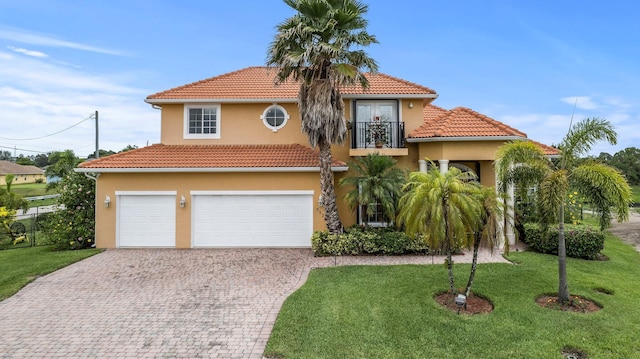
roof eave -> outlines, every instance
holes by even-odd
[[[249,98],[245,99],[239,98],[232,99],[226,98],[199,98],[195,99],[191,98],[177,99],[150,99],[148,98],[143,101],[152,105],[173,104],[198,103],[293,103],[297,102],[297,98]]]
[[[319,172],[321,167],[216,167],[194,168],[173,168],[75,168],[74,171],[81,173],[229,173],[240,172],[244,173],[251,172],[261,172],[265,173],[272,172]],[[349,168],[346,166],[332,166],[331,169],[335,172],[346,172]]]
[[[163,98],[145,98],[145,102],[153,105],[170,104],[199,103],[295,103],[299,100],[296,98],[178,98],[167,99]],[[435,99],[439,96],[435,94],[365,94],[341,94],[344,99],[420,99]]]
[[[436,99],[438,96],[438,94],[392,94],[394,93],[386,94],[366,94],[368,93],[360,94],[344,94],[343,92],[342,97],[345,99]]]
[[[462,136],[458,137],[436,137],[414,138],[407,138],[406,141],[411,143],[430,142],[451,142],[474,141],[499,141],[522,140],[526,140],[527,138],[519,136]]]

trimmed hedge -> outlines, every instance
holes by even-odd
[[[568,257],[593,260],[597,258],[599,253],[604,247],[605,234],[597,228],[587,225],[565,225],[565,237],[566,253]],[[541,253],[558,255],[558,240],[559,232],[557,227],[550,228],[546,235],[539,224],[533,223],[524,223],[524,241],[531,249]]]
[[[389,229],[368,227],[362,228],[355,226],[346,229],[343,234],[335,235],[329,234],[328,231],[320,231],[314,232],[311,239],[312,243],[312,248],[316,256],[351,255],[358,255],[362,254],[379,255],[420,254],[429,254],[429,249],[426,242],[421,238],[412,239],[402,232]]]

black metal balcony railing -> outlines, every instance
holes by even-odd
[[[385,122],[381,123],[377,122],[357,122],[352,124],[351,143],[351,148],[404,148],[405,144],[404,129],[404,122]]]

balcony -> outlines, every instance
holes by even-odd
[[[364,156],[368,154],[377,152],[384,155],[395,156],[403,156],[408,155],[408,150],[405,146],[404,126],[404,122],[356,122],[352,124],[350,156]]]

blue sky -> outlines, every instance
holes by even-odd
[[[195,1],[135,0],[56,0],[0,0],[0,149],[25,154],[71,149],[82,157],[94,152],[94,120],[82,121],[98,109],[100,116],[100,148],[118,151],[129,144],[140,146],[159,142],[160,112],[144,102],[146,95],[249,66],[264,65],[267,48],[275,33],[275,26],[294,13],[280,0]],[[627,147],[640,147],[640,23],[637,18],[640,5],[631,0],[602,3],[593,1],[491,1],[369,0],[369,32],[377,36],[380,43],[369,48],[368,53],[379,62],[380,71],[435,89],[440,96],[433,104],[449,109],[459,106],[468,107],[527,133],[530,138],[549,144],[557,144],[567,131],[576,99],[575,120],[590,117],[606,118],[615,125],[619,136],[619,145],[597,144],[591,153],[608,152],[612,154]],[[76,127],[56,135],[47,136],[79,123]]]

